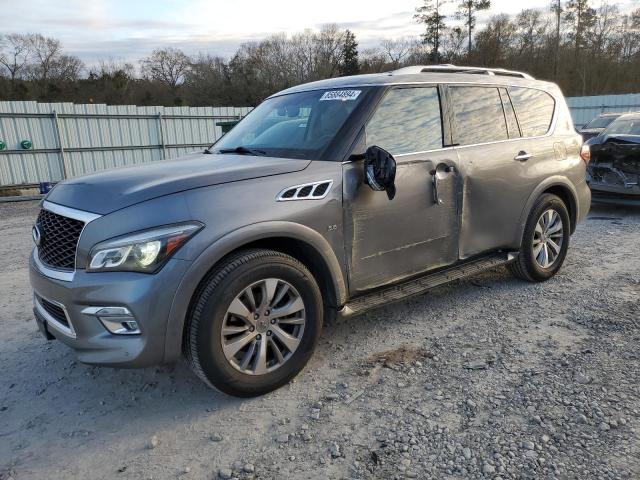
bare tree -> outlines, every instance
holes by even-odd
[[[640,57],[640,7],[629,15],[624,16],[618,29],[617,48],[614,49],[618,54],[621,61],[628,65],[634,58]]]
[[[619,25],[620,11],[618,6],[603,2],[601,6],[597,10],[597,14],[593,23],[593,30],[590,36],[589,40],[592,47],[592,51],[594,55],[603,55],[607,49],[614,36],[613,33]]]
[[[377,48],[369,48],[363,50],[360,54],[361,71],[369,73],[378,73],[384,71],[387,63],[387,55]]]
[[[189,69],[191,64],[191,60],[183,51],[173,48],[168,48],[164,49],[155,49],[150,56],[143,59],[140,62],[143,75],[151,79],[165,84],[171,88],[174,89],[184,81],[185,76]]]
[[[380,44],[383,52],[389,59],[393,65],[393,69],[398,68],[403,59],[408,55],[409,55],[417,43],[415,39],[407,37],[406,38],[392,39],[385,39]]]
[[[5,67],[9,73],[9,77],[12,83],[20,76],[21,72],[27,65],[30,59],[32,51],[29,35],[14,33],[1,37],[0,42],[1,51],[0,56],[0,64]]]
[[[449,28],[444,31],[442,47],[443,47],[443,57],[445,61],[455,63],[459,61],[463,54],[464,45],[466,40],[463,30],[459,27],[452,28]]]
[[[324,25],[316,36],[315,41],[315,50],[316,66],[315,71],[318,79],[323,78],[329,78],[339,75],[339,68],[342,61],[342,48],[345,38],[345,32],[337,27],[334,23],[328,25]]]
[[[35,80],[44,84],[49,80],[57,62],[62,54],[62,47],[59,40],[49,37],[45,37],[40,34],[29,34],[29,40],[30,46],[33,53],[33,64],[31,64],[29,69],[31,77]]]
[[[558,74],[558,66],[560,50],[561,34],[561,22],[563,11],[561,0],[553,0],[551,6],[551,11],[555,14],[556,18],[556,32],[555,41],[554,64],[554,78],[557,78]]]

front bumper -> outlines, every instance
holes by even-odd
[[[39,268],[35,249],[30,261],[30,279],[34,292],[34,313],[41,329],[75,350],[80,361],[91,364],[124,367],[142,367],[163,363],[168,317],[176,290],[191,262],[171,258],[157,274],[147,274],[127,272],[110,272],[88,273],[83,270],[76,270],[71,281],[66,281],[49,277]],[[97,307],[124,307],[132,314],[141,332],[133,335],[117,335],[109,332],[94,313]],[[68,327],[56,321],[42,306],[38,298],[51,302],[60,307],[66,314]]]
[[[593,202],[624,205],[640,205],[640,186],[636,185],[627,186],[620,184],[615,184],[595,182],[591,179],[589,186],[591,190]]]

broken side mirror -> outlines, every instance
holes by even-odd
[[[365,181],[373,190],[380,191],[386,191],[389,200],[392,200],[395,196],[396,191],[395,187],[396,161],[390,153],[383,149],[377,146],[372,146],[366,149],[364,166],[365,174]]]

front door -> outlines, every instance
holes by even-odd
[[[351,292],[358,293],[388,284],[428,270],[452,264],[458,260],[458,204],[459,190],[457,158],[454,148],[443,149],[443,135],[439,89],[435,86],[391,88],[385,95],[366,126],[360,148],[376,145],[390,152],[397,162],[395,199],[389,200],[385,192],[373,191],[364,182],[363,161],[353,161],[344,165],[344,223]]]

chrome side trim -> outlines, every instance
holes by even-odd
[[[71,282],[74,277],[75,271],[67,271],[59,270],[48,267],[40,260],[37,247],[33,249],[32,255],[34,262],[39,272],[45,276],[51,278],[67,282]]]
[[[76,333],[66,308],[63,304],[40,296],[36,293],[34,293],[34,305],[39,314],[47,321],[47,326],[51,326],[60,332],[72,338],[76,338]],[[70,327],[66,326],[57,321],[54,317],[49,314],[39,301],[39,297],[44,299],[51,303],[60,307],[64,312],[67,321]]]
[[[333,184],[333,180],[323,180],[321,181],[313,182],[302,184],[290,186],[285,188],[278,193],[276,197],[276,201],[281,202],[292,201],[315,200],[320,200],[325,198],[328,194],[332,188]],[[323,184],[329,184],[326,190],[321,196],[313,196],[314,193],[317,187]],[[298,197],[300,190],[311,185],[312,189],[307,197]],[[294,189],[296,190],[295,194],[289,198],[283,198],[284,193]]]

